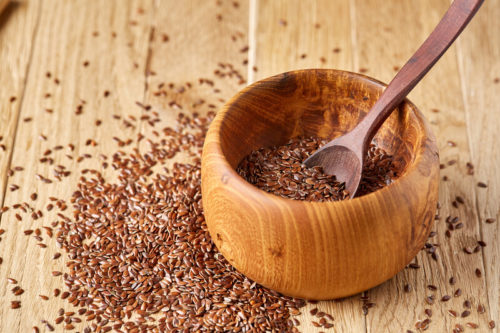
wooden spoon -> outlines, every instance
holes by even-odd
[[[6,7],[10,0],[0,0],[0,15],[5,7]]]
[[[483,0],[455,0],[434,30],[421,46],[396,75],[390,83],[372,108],[353,130],[329,142],[319,149],[304,162],[307,167],[321,166],[326,174],[335,175],[338,181],[345,182],[345,187],[351,198],[356,194],[361,178],[364,159],[369,145],[377,131],[393,110],[406,96],[438,60],[463,30],[482,4]]]

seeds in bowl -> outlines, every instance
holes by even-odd
[[[328,140],[316,137],[294,137],[283,145],[261,148],[253,151],[242,160],[238,166],[237,172],[250,183],[267,192],[289,199],[313,201],[337,201],[349,198],[349,194],[343,183],[337,181],[334,175],[326,175],[320,166],[309,168],[302,164],[308,157],[320,147],[328,142]],[[372,143],[369,147],[367,155],[365,159],[361,181],[357,196],[361,196],[375,191],[393,182],[398,176],[398,171],[393,163],[393,157]]]

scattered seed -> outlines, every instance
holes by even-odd
[[[466,326],[473,329],[476,329],[480,326],[475,323],[469,322],[465,324],[467,325]]]

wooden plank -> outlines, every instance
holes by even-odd
[[[458,41],[458,57],[460,65],[462,87],[464,99],[467,131],[472,160],[475,166],[475,181],[488,183],[488,188],[475,187],[474,203],[477,210],[481,237],[488,245],[482,249],[485,263],[485,276],[488,293],[489,312],[484,315],[485,319],[495,320],[497,332],[500,324],[500,244],[499,240],[500,230],[500,201],[500,178],[497,171],[500,164],[500,155],[498,151],[500,140],[497,134],[500,123],[498,115],[498,108],[500,104],[500,21],[500,7],[498,2],[487,1],[483,4],[483,8],[478,12],[477,16],[468,29]],[[489,218],[496,218],[496,223],[484,223]]]
[[[3,301],[0,310],[0,332],[28,332],[34,324],[46,331],[40,320],[45,319],[54,324],[58,308],[71,309],[67,302],[51,296],[55,287],[65,291],[62,277],[53,277],[51,271],[65,271],[63,257],[59,260],[52,260],[53,254],[58,250],[55,239],[48,237],[42,228],[43,241],[39,242],[31,236],[25,236],[23,230],[49,226],[56,218],[54,211],[49,212],[45,209],[49,195],[68,200],[75,188],[82,167],[98,167],[101,163],[97,157],[100,152],[108,153],[117,149],[112,136],[121,138],[134,137],[138,132],[138,126],[129,128],[113,117],[114,113],[124,118],[130,115],[139,117],[140,109],[133,104],[144,99],[146,66],[153,5],[151,0],[119,1],[62,1],[52,0],[43,2],[33,1],[24,3],[27,7],[42,5],[39,26],[20,114],[21,119],[32,118],[32,121],[20,121],[13,152],[12,165],[24,167],[24,171],[10,176],[8,185],[19,184],[20,190],[6,193],[5,204],[11,206],[16,203],[26,202],[35,209],[43,210],[44,218],[32,219],[29,214],[11,210],[2,216],[2,226],[6,231],[0,244],[0,252],[4,258],[0,271],[0,294]],[[54,165],[63,165],[73,173],[61,182],[55,180],[53,175]],[[25,291],[21,296],[14,296],[11,291],[13,285],[5,283],[8,276],[16,279]],[[18,18],[18,26],[31,25],[34,14]],[[48,148],[53,151],[46,156],[54,159],[53,165],[38,162]],[[45,184],[36,178],[37,173],[54,180],[53,184]],[[77,163],[77,157],[85,153],[92,154],[95,158],[85,159],[83,163]],[[21,300],[21,308],[16,310],[10,308],[11,300]],[[95,147],[86,145],[87,139],[93,139],[99,144]],[[38,200],[30,201],[30,194],[38,192]],[[24,219],[18,223],[13,213],[19,213]],[[40,300],[39,293],[50,297],[49,301]],[[102,119],[101,127],[94,126],[96,119]],[[67,146],[70,142],[76,146],[73,153]],[[62,151],[53,148],[60,144],[65,147]],[[37,243],[47,244],[47,248],[38,247]],[[85,324],[81,323],[76,329],[81,331]],[[41,134],[46,135],[46,140],[38,139]],[[106,98],[103,93],[110,90],[110,95]],[[70,154],[75,157],[71,160],[65,154]],[[10,61],[19,61],[13,55]],[[65,213],[70,216],[71,206]]]
[[[421,268],[404,270],[391,280],[369,292],[376,305],[367,316],[367,331],[372,332],[399,332],[408,329],[415,330],[415,321],[427,319],[424,309],[433,310],[429,331],[451,331],[458,323],[475,322],[485,329],[485,320],[473,309],[469,317],[462,319],[453,318],[447,311],[452,309],[460,314],[464,309],[462,305],[465,299],[470,299],[474,307],[488,298],[484,280],[476,277],[474,271],[478,268],[485,271],[481,254],[466,254],[461,250],[465,246],[475,246],[479,236],[478,219],[474,199],[474,178],[466,175],[465,164],[471,160],[466,129],[466,122],[455,47],[452,47],[409,96],[428,118],[438,139],[441,162],[447,164],[442,173],[450,179],[440,183],[441,219],[435,223],[434,230],[438,233],[428,242],[440,244],[436,251],[439,257],[435,262],[424,250],[415,258]],[[433,29],[449,5],[448,1],[429,0],[416,2],[409,1],[391,2],[370,2],[354,0],[354,8],[357,25],[356,38],[358,47],[354,50],[359,60],[358,69],[363,69],[369,75],[387,82],[394,76],[397,67],[401,67]],[[444,220],[448,215],[459,217],[465,228],[453,232],[450,240],[445,235],[447,226]],[[467,203],[456,208],[451,205],[457,195],[463,197]],[[424,298],[429,295],[436,295],[435,305],[428,305]],[[439,301],[443,295],[453,295],[447,303]],[[412,285],[412,291],[406,294],[403,290],[406,284]],[[462,290],[462,297],[452,297],[457,288]],[[457,283],[452,286],[448,281],[451,276],[456,277]],[[428,285],[436,285],[437,291],[429,290]],[[456,147],[449,145],[448,141],[456,142]],[[451,160],[456,160],[457,164],[447,165]],[[439,109],[438,114],[430,111],[434,108]]]
[[[354,68],[353,64],[350,7],[347,2],[326,1],[318,0],[305,2],[301,1],[280,1],[260,0],[255,2],[256,11],[255,54],[255,63],[249,66],[256,66],[255,79],[259,79],[294,69],[311,68],[332,68],[352,71]]]
[[[33,39],[35,35],[40,9],[40,2],[29,5],[25,3],[12,3],[5,7],[3,13],[0,9],[0,82],[2,82],[2,89],[0,89],[0,135],[3,139],[0,139],[0,206],[3,202],[8,178],[7,171],[10,166],[10,161],[13,149],[13,144],[19,116],[19,112],[23,99],[26,78],[32,53]],[[15,34],[16,38],[12,38]]]
[[[234,1],[230,2],[214,1],[180,1],[170,0],[160,2],[156,11],[154,36],[152,40],[149,67],[148,86],[145,103],[152,106],[152,110],[158,113],[162,121],[157,127],[165,126],[174,124],[178,113],[182,112],[188,114],[195,112],[205,114],[209,111],[216,111],[229,98],[246,85],[246,66],[248,41],[247,37],[248,23],[248,1]],[[154,128],[143,122],[141,133],[150,137]],[[184,156],[178,155],[181,160]]]
[[[345,1],[329,1],[325,0],[305,1],[281,1],[264,0],[253,2],[254,10],[256,14],[254,18],[255,22],[255,40],[249,42],[251,46],[255,45],[255,49],[250,51],[255,53],[254,62],[249,64],[251,70],[256,65],[257,71],[253,71],[253,79],[257,80],[266,77],[290,70],[304,68],[333,68],[352,71],[354,69],[352,48],[353,42],[351,32],[351,9],[349,3]],[[326,331],[345,332],[365,332],[365,321],[361,310],[362,303],[357,295],[338,302],[331,301],[314,304],[309,304],[302,310],[302,314],[297,317],[301,323],[299,329],[304,332],[317,332],[325,330],[314,326],[311,322],[320,320],[309,312],[315,308],[334,316],[334,328]]]
[[[159,113],[163,124],[171,124],[179,110],[174,102],[184,106],[183,112],[215,110],[244,85],[238,81],[246,79],[245,58],[249,61],[250,81],[291,69],[311,67],[327,67],[351,70],[368,69],[367,74],[386,81],[394,75],[393,66],[401,66],[437,23],[448,4],[445,0],[389,3],[385,1],[260,1],[220,2],[173,1],[153,3],[147,0],[137,0],[133,2],[83,1],[66,2],[51,0],[25,2],[9,7],[0,17],[0,81],[6,89],[0,89],[0,131],[8,150],[0,153],[0,189],[16,183],[22,187],[14,192],[6,191],[5,205],[26,201],[46,214],[43,219],[33,220],[25,213],[22,222],[17,222],[11,210],[2,216],[0,228],[7,229],[1,240],[0,293],[4,306],[0,308],[0,332],[27,331],[44,319],[53,322],[58,308],[67,307],[67,303],[52,297],[46,302],[38,298],[39,293],[51,295],[53,287],[63,289],[61,278],[49,278],[52,270],[63,270],[63,262],[50,260],[56,250],[55,241],[42,234],[47,249],[38,248],[34,239],[23,235],[23,230],[48,226],[56,217],[42,209],[49,195],[68,199],[79,175],[76,169],[98,165],[94,159],[79,164],[66,158],[67,149],[53,154],[55,164],[62,163],[74,172],[62,183],[42,184],[34,175],[51,175],[53,167],[37,164],[43,153],[60,142],[76,144],[74,157],[88,152],[94,155],[117,150],[112,137],[135,137],[140,127],[129,128],[111,115],[140,117],[144,112],[133,104],[137,101],[152,105],[152,111]],[[368,314],[368,330],[375,332],[414,330],[415,320],[424,318],[423,308],[432,308],[433,314],[430,331],[451,331],[455,323],[478,322],[482,332],[490,316],[498,321],[499,303],[498,224],[483,224],[487,217],[498,217],[498,179],[495,175],[497,138],[493,135],[497,120],[487,114],[495,111],[499,85],[491,83],[499,75],[498,4],[487,2],[459,43],[458,54],[453,47],[410,97],[428,117],[439,140],[442,161],[458,160],[458,165],[448,166],[442,173],[451,179],[441,184],[441,220],[434,229],[439,233],[432,241],[440,244],[438,264],[422,253],[416,258],[422,267],[418,270],[405,270],[393,279],[369,292],[376,305]],[[321,302],[302,310],[300,330],[315,332],[309,310],[315,307],[334,315],[337,332],[362,332],[366,330],[358,295],[339,302]],[[448,308],[461,312],[464,299],[487,305],[487,314],[477,316],[475,308],[467,319],[453,319],[447,313]],[[448,302],[427,306],[422,295],[451,293],[460,286],[464,294]],[[451,242],[443,236],[446,227],[443,220],[448,214],[460,216],[466,227],[453,233]],[[480,254],[466,255],[460,250],[481,237],[489,244],[483,251],[485,265]],[[40,7],[42,12],[26,89],[24,83],[31,45]],[[13,297],[6,277],[15,277],[26,291],[19,297]],[[26,167],[7,181],[6,171],[13,146],[12,165]],[[457,194],[465,197],[467,205],[454,208],[451,204]],[[467,161],[475,164],[476,176],[465,176]],[[473,276],[476,267],[486,271],[486,282]],[[82,116],[73,115],[81,99],[86,101]],[[22,300],[21,310],[9,309],[10,301],[16,299]],[[153,129],[143,122],[139,131],[149,136]],[[91,137],[100,144],[95,148],[87,147],[84,142]],[[453,272],[458,282],[453,288],[446,282]],[[214,87],[205,81],[201,85],[199,78],[218,79]],[[475,187],[477,181],[489,182],[486,190]],[[407,294],[401,290],[406,283],[412,285],[413,291]],[[39,197],[33,204],[28,198],[35,190]],[[165,84],[167,96],[159,94],[161,82]],[[435,293],[425,288],[434,283],[439,289]],[[6,103],[11,96],[19,97],[14,104]],[[96,119],[104,120],[99,128],[94,127]],[[14,133],[19,119],[19,131],[14,143]],[[447,145],[448,140],[456,141],[457,147]],[[108,98],[102,98],[105,90],[112,92]],[[48,141],[37,139],[43,132]],[[29,123],[22,120],[30,117],[35,119]],[[45,77],[47,70],[52,74],[50,79]],[[152,35],[151,22],[156,26]]]

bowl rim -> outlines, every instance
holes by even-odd
[[[359,80],[360,79],[374,85],[382,91],[387,86],[384,82],[363,74],[345,70],[318,68],[307,68],[283,72],[258,80],[238,91],[235,95],[231,97],[217,113],[207,133],[207,138],[213,131],[215,136],[217,144],[216,148],[218,157],[222,163],[220,166],[219,174],[223,174],[229,171],[232,177],[231,182],[235,182],[234,187],[252,191],[256,195],[274,200],[275,203],[282,203],[286,205],[306,205],[322,207],[340,205],[348,203],[353,204],[371,200],[377,196],[385,196],[392,188],[400,186],[404,182],[412,178],[415,173],[418,172],[417,167],[425,154],[426,149],[431,148],[426,145],[419,144],[416,149],[413,161],[408,167],[408,171],[403,175],[382,188],[364,195],[350,199],[333,201],[317,201],[297,200],[289,198],[285,198],[265,191],[250,183],[232,168],[223,151],[221,145],[221,125],[232,104],[236,101],[243,95],[270,80],[281,78],[285,75],[289,75],[294,76],[298,73],[310,71],[325,72],[331,72],[339,74],[346,74]],[[423,133],[420,137],[420,142],[427,141],[438,151],[435,137],[430,128],[424,116],[414,103],[407,98],[402,100],[408,105],[418,121]],[[203,154],[207,150],[204,145]],[[202,173],[204,168],[202,164]]]

